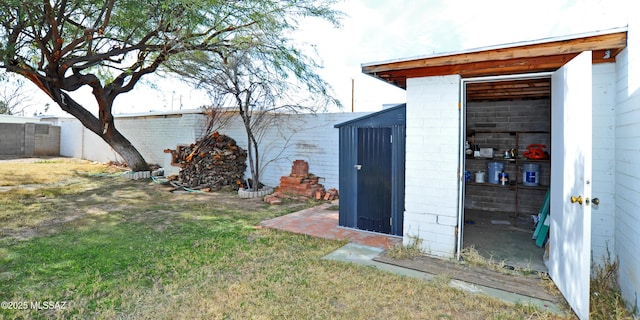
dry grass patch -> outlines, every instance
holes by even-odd
[[[482,267],[501,273],[505,274],[522,275],[529,275],[535,273],[529,268],[518,268],[511,266],[506,265],[503,261],[497,261],[492,258],[487,258],[480,254],[480,252],[472,246],[462,249],[461,255],[464,262],[469,264],[469,265]]]
[[[401,244],[399,244],[387,250],[386,253],[387,256],[393,259],[411,259],[425,255],[421,248],[422,239],[413,238],[410,244],[405,246]]]
[[[593,319],[633,319],[633,317],[625,305],[620,292],[619,286],[617,282],[618,276],[618,264],[617,260],[613,260],[608,256],[602,263],[602,265],[594,267],[595,273],[592,278],[590,285],[591,289],[590,302],[590,317]],[[637,310],[632,311],[637,313]]]
[[[590,301],[590,317],[593,319],[633,319],[630,311],[626,308],[617,283],[617,270],[618,266],[617,261],[612,261],[609,257],[603,261],[602,266],[593,266],[594,273],[591,278],[590,287],[591,292]],[[465,261],[472,265],[480,266],[504,273],[513,274],[523,273],[524,274],[529,274],[531,270],[516,270],[504,269],[504,262],[498,262],[484,258],[474,247],[464,248],[462,255]],[[548,293],[555,296],[561,296],[561,293],[548,274],[539,273],[541,287]],[[570,308],[563,299],[562,307],[568,311]]]
[[[369,267],[324,260],[319,258],[339,247],[338,243],[304,236],[266,230],[256,230],[257,236],[250,242],[219,263],[210,263],[192,269],[178,280],[168,283],[159,279],[154,280],[149,290],[143,292],[135,286],[127,286],[123,292],[123,309],[134,311],[126,315],[136,318],[253,319],[493,319],[527,319],[536,312],[525,307],[513,306],[486,297],[470,294],[444,286],[425,282],[421,280],[392,275]],[[109,309],[103,315],[118,316],[117,310]],[[536,319],[548,319],[549,315],[530,317]]]
[[[3,232],[0,236],[0,301],[66,301],[68,306],[63,310],[0,310],[0,318],[69,319],[431,319],[549,319],[553,317],[525,306],[512,305],[493,299],[456,290],[437,282],[432,283],[394,275],[369,267],[320,259],[344,243],[288,233],[254,228],[260,221],[307,207],[310,203],[289,203],[285,206],[267,206],[258,199],[239,200],[234,193],[222,192],[207,194],[172,194],[166,186],[146,181],[131,181],[101,175],[81,177],[77,186],[69,189],[63,184],[22,190],[19,198],[0,193],[0,200],[10,204],[19,214],[0,209]],[[79,178],[70,173],[68,179]]]
[[[70,178],[80,175],[114,173],[123,172],[120,169],[84,160],[61,158],[40,159],[34,158],[29,159],[11,160],[0,161],[0,186],[21,186],[37,184],[52,184],[67,180]]]

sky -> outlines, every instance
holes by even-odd
[[[618,4],[624,1],[578,1],[547,0],[529,1],[497,0],[470,1],[466,0],[396,0],[392,1],[378,0],[344,1],[338,8],[349,15],[340,30],[322,30],[322,36],[315,40],[325,66],[324,74],[349,112],[351,104],[351,78],[355,84],[355,111],[378,111],[384,103],[405,102],[405,91],[363,74],[360,64],[464,50],[475,48],[588,32],[626,26],[628,20]],[[316,26],[309,26],[308,32]]]
[[[488,0],[344,0],[335,7],[346,15],[339,30],[326,22],[314,19],[303,22],[294,37],[303,46],[313,45],[323,67],[318,73],[333,87],[334,94],[342,103],[345,108],[329,110],[336,112],[350,112],[352,108],[352,82],[354,95],[353,109],[357,112],[379,111],[383,105],[405,102],[406,96],[405,91],[363,74],[360,67],[364,63],[387,61],[470,49],[609,29],[627,26],[627,13],[639,10],[623,10],[623,4],[635,0],[540,0],[534,1]],[[156,78],[147,80],[160,89],[154,89],[148,85],[140,84],[132,92],[119,96],[114,103],[114,113],[137,113],[197,108],[209,102],[205,93],[193,89],[173,79]],[[79,100],[92,104],[89,89],[77,95]],[[54,104],[47,114],[62,115],[66,114]],[[46,99],[36,103],[33,109],[42,109]]]

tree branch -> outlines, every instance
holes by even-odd
[[[114,6],[115,0],[110,0],[105,3],[105,5],[100,14],[96,20],[96,25],[94,25],[94,30],[97,26],[97,22],[101,20],[103,15],[104,15],[104,19],[102,24],[99,29],[99,34],[103,34],[109,24],[111,16],[111,12],[112,12]]]
[[[38,21],[31,13],[28,9],[27,5],[23,3],[23,7],[25,11],[29,21],[28,25],[31,27],[33,40],[38,48],[39,48],[41,52],[43,57],[45,58],[49,65],[53,64],[54,62],[52,58],[51,51],[49,51],[46,45],[48,33],[44,38],[39,37],[41,31],[35,28],[40,28],[40,25],[33,22]],[[41,59],[39,66],[40,69],[43,65],[44,59]]]
[[[52,33],[52,43],[53,47],[52,49],[54,60],[57,62],[61,57],[61,53],[60,51],[62,47],[63,40],[60,35],[58,28],[58,24],[55,17],[51,3],[49,0],[43,0],[45,17],[44,18],[49,22],[50,30]]]

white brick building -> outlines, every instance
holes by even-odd
[[[483,94],[490,94],[493,101],[503,100],[498,95],[520,95],[519,99],[525,100],[541,87],[548,87],[545,97],[549,99],[551,156],[550,161],[550,236],[549,257],[546,262],[550,274],[580,318],[589,318],[589,279],[592,261],[597,264],[610,252],[619,262],[619,281],[625,301],[631,309],[640,303],[640,142],[640,25],[632,24],[625,28],[453,53],[367,64],[362,65],[363,72],[407,90],[406,129],[406,188],[404,220],[404,244],[410,244],[419,238],[423,250],[432,255],[445,258],[455,258],[460,251],[463,239],[465,185],[464,170],[470,161],[465,154],[464,143],[470,136],[465,125],[467,102],[471,103],[471,89],[489,85]],[[515,93],[522,81],[531,81],[530,91]],[[502,85],[510,88],[492,92]],[[484,125],[491,127],[490,118]]]
[[[405,236],[402,240],[406,246],[416,239],[430,239],[422,242],[424,251],[436,256],[453,257],[455,253],[456,234],[455,230],[458,223],[458,180],[450,178],[458,176],[458,149],[450,147],[458,144],[459,118],[458,106],[460,77],[456,75],[407,79],[407,150],[404,228]]]
[[[640,71],[640,25],[632,24],[626,28],[447,54],[362,65],[364,72],[407,90],[406,121],[406,164],[403,235],[403,244],[408,245],[419,239],[423,250],[432,256],[454,258],[461,252],[464,230],[464,174],[466,163],[464,152],[467,87],[476,84],[501,82],[514,84],[521,79],[535,79],[537,84],[549,84],[550,110],[554,119],[574,115],[584,123],[576,128],[590,133],[579,137],[590,145],[584,152],[585,163],[563,163],[575,155],[565,152],[577,146],[563,139],[571,133],[562,131],[570,126],[562,123],[551,132],[551,218],[549,271],[578,315],[583,318],[588,316],[589,275],[591,261],[599,264],[609,251],[619,262],[619,281],[625,301],[632,307],[640,305],[640,154]],[[301,159],[310,162],[310,172],[324,178],[323,184],[329,188],[338,186],[338,132],[332,125],[359,117],[364,114],[340,113],[341,114],[287,115],[287,125],[272,128],[261,141],[264,158],[272,160],[265,164],[261,179],[268,185],[277,185],[280,176],[288,174],[292,160]],[[161,151],[193,142],[202,135],[206,118],[201,112],[185,112],[119,116],[116,123],[119,129],[138,149],[148,161],[162,165],[169,171],[169,156]],[[104,143],[74,120],[56,119],[61,128],[61,155],[102,161],[118,160],[117,155]],[[555,106],[553,99],[568,92],[592,92],[578,97],[581,104],[578,110]],[[236,139],[240,145],[247,145],[242,125],[231,123],[219,131]],[[588,72],[580,73],[583,79],[564,81],[574,73],[563,66],[590,60]],[[581,196],[585,204],[580,206],[569,201],[571,195]],[[600,203],[596,208],[585,202],[599,197]],[[557,172],[577,174],[571,181]],[[571,90],[575,82],[588,86]],[[584,71],[584,62],[576,69]],[[583,52],[590,56],[579,56]]]

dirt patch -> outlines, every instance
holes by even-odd
[[[69,160],[73,158],[55,156],[45,156],[29,157],[9,155],[0,155],[0,164],[5,163],[33,163],[41,161],[58,161]]]
[[[79,178],[72,178],[65,180],[52,183],[27,184],[14,185],[6,186],[0,186],[0,192],[6,192],[17,189],[23,190],[34,191],[42,188],[59,187],[66,186],[74,184],[81,183],[83,179]]]

